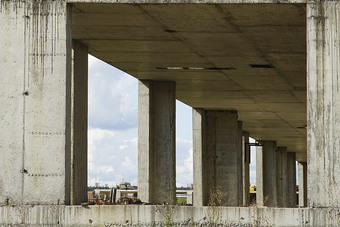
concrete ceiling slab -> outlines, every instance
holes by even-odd
[[[97,56],[101,59],[105,59],[109,62],[120,63],[128,62],[129,63],[142,63],[146,62],[159,63],[170,63],[166,66],[172,66],[191,65],[201,67],[199,65],[209,63],[197,53],[156,53],[152,52],[144,53],[138,52],[134,53],[128,52],[93,51],[94,52],[90,52],[95,56]]]
[[[226,91],[237,90],[241,90],[241,87],[231,80],[198,80],[194,81],[188,80],[181,80],[177,85],[177,90],[180,91]],[[220,97],[216,96],[217,100]]]
[[[281,72],[294,72],[292,71],[299,72],[306,72],[306,52],[297,53],[295,52],[291,52],[287,53],[266,53],[265,55],[267,58],[275,67],[277,69]],[[306,73],[305,73],[300,76],[301,77],[305,78]]]
[[[186,31],[195,32],[201,32],[205,31],[212,32],[238,32],[238,30],[234,23],[233,23],[225,17],[227,16],[221,9],[220,11],[219,5],[209,5],[179,4],[163,4],[159,5],[153,4],[141,5],[145,12],[149,15],[162,25],[167,29],[176,32]]]
[[[269,103],[285,103],[290,102],[294,103],[299,103],[299,100],[289,91],[244,91],[245,94],[252,100],[258,103],[264,103],[268,102]]]
[[[112,25],[104,25],[98,24],[92,25],[86,24],[82,24],[73,27],[73,38],[78,40],[82,39],[83,40],[178,40],[178,38],[174,36],[171,32],[164,32],[164,28],[160,26],[134,26]]]
[[[157,70],[153,71],[126,71],[130,74],[141,79],[146,79],[155,80],[159,79],[164,80],[179,80],[177,81],[186,80],[208,80],[221,80],[230,80],[226,75],[218,71],[212,70],[181,70],[180,73],[175,70]],[[179,90],[177,86],[177,91]]]
[[[178,37],[190,47],[196,51],[200,54],[206,57],[213,56],[240,57],[261,57],[261,54],[252,43],[250,43],[246,36],[242,33],[229,33],[223,32],[225,33],[176,33],[177,38]]]
[[[305,26],[306,22],[305,15],[305,6],[300,4],[276,4],[272,5],[268,4],[244,4],[240,5],[220,5],[221,9],[226,12],[235,24],[240,27],[248,27],[271,26]]]
[[[306,52],[306,30],[305,26],[262,26],[260,27],[242,27],[240,28],[242,31],[262,53],[265,52]]]
[[[72,18],[72,23],[79,26],[84,25],[97,25],[100,20],[100,25],[104,25],[113,26],[111,25],[120,26],[128,26],[126,27],[135,26],[145,26],[156,27],[160,26],[159,24],[147,15],[143,14],[113,14],[115,13],[109,14],[87,13],[80,13],[82,17],[76,17]]]
[[[231,72],[226,72],[227,76],[237,83],[238,84],[245,90],[279,90],[277,91],[284,90],[293,90],[293,88],[276,70],[268,69],[256,69],[252,70],[243,70],[245,71],[242,75],[241,77],[237,72],[229,71]]]
[[[306,83],[307,85],[306,76],[306,72],[305,70],[303,71],[292,71],[294,72],[288,71],[280,71],[280,73],[285,79],[294,89],[295,90],[306,90]],[[304,102],[306,101],[305,99]]]
[[[136,7],[132,4],[106,4],[103,6],[102,4],[98,4],[84,3],[85,4],[80,4],[74,5],[73,10],[73,12],[89,13],[104,14],[143,14],[143,11],[137,7]]]
[[[306,128],[300,128],[306,126],[306,13],[304,4],[227,4],[233,0],[218,3],[214,1],[209,4],[164,4],[157,2],[141,4],[137,2],[124,4],[103,4],[73,3],[73,38],[88,46],[89,53],[137,78],[164,81],[175,81],[177,85],[177,99],[192,107],[216,110],[238,110],[239,121],[243,121],[244,130],[249,132],[256,140],[276,140],[278,145],[287,147],[288,151],[295,151],[299,161],[306,161]]]
[[[183,42],[175,40],[174,41],[166,40],[107,40],[78,40],[88,46],[95,52],[127,52],[136,53],[140,52],[145,53],[168,53],[172,52],[177,53],[187,53],[194,52],[183,43]]]

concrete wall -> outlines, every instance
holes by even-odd
[[[70,9],[64,1],[47,1],[42,2],[30,1],[26,2],[20,1],[1,1],[0,8],[0,97],[0,126],[1,130],[0,139],[0,152],[2,157],[0,161],[0,204],[70,204],[71,146],[71,59],[72,39]]]
[[[76,206],[51,206],[38,205],[34,206],[0,206],[0,226],[76,226],[163,226],[165,222],[165,218],[159,211],[164,211],[167,207],[162,207],[150,205],[136,205],[90,206],[86,207]],[[217,214],[221,221],[211,223],[214,224],[222,223],[226,226],[320,226],[339,226],[339,209],[323,208],[298,208],[294,209],[282,208],[238,207],[222,207]],[[189,207],[181,206],[170,210],[173,221],[177,226],[199,226],[208,225],[210,219],[207,215],[209,211],[209,207]]]

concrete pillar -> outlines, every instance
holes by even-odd
[[[193,194],[192,190],[188,190],[187,193],[187,203],[185,204],[193,204]]]
[[[76,41],[73,41],[73,65],[72,98],[71,117],[72,121],[71,134],[71,205],[78,205],[84,202],[87,202],[87,131],[88,89],[88,51],[87,47]]]
[[[71,17],[71,9],[65,1],[2,1],[0,5],[0,104],[0,126],[1,130],[0,141],[0,205],[7,204],[70,204],[71,152],[71,55],[72,46]]]
[[[243,205],[245,206],[249,206],[250,204],[250,172],[249,168],[250,160],[250,147],[248,146],[249,140],[249,133],[247,132],[243,132],[242,141],[242,171],[243,177],[242,175],[243,185],[242,193],[243,195]]]
[[[340,17],[340,3],[337,1],[308,1],[306,5],[307,7],[307,99],[307,146],[308,175],[307,180],[309,185],[308,190],[309,206],[314,207],[339,207],[340,203],[340,160],[339,156],[340,144],[340,91],[339,87],[340,83],[340,45],[339,41],[340,31],[339,23]]]
[[[239,199],[238,180],[238,130],[237,113],[233,111],[208,111],[201,109],[193,109],[193,140],[194,182],[194,205],[197,206],[208,205],[210,192],[219,187],[224,195],[220,205],[234,206],[238,206]]]
[[[296,183],[296,153],[294,152],[287,152],[287,206],[290,207],[296,207],[297,205]]]
[[[305,162],[298,162],[299,186],[299,207],[306,207],[307,205],[307,163]]]
[[[287,154],[286,147],[277,147],[276,156],[276,164],[277,170],[276,168],[277,174],[277,203],[278,207],[287,207],[287,158]]]
[[[238,161],[237,165],[238,171],[238,184],[239,194],[238,192],[239,199],[238,203],[239,205],[243,205],[243,187],[244,189],[243,182],[243,165],[244,161],[243,156],[243,142],[242,144],[243,138],[243,131],[242,129],[243,123],[242,121],[238,121],[238,139],[237,144],[238,148],[237,151]]]
[[[116,192],[116,202],[115,200],[116,203],[120,201],[121,195],[121,189],[117,189]]]
[[[175,112],[176,84],[173,82],[166,82],[148,81],[144,80],[139,82],[138,119],[138,182],[139,197],[141,201],[155,203],[166,202],[172,204],[176,202],[176,179],[175,138]]]
[[[273,207],[277,206],[277,197],[276,174],[276,142],[272,141],[261,141],[262,146],[256,146],[256,174],[257,188],[256,197],[257,195],[256,201],[259,206],[266,206]]]
[[[204,173],[206,173],[203,168],[205,167],[203,159],[205,154],[205,143],[203,143],[204,139],[205,125],[205,110],[201,109],[196,109],[192,108],[192,116],[193,122],[192,120],[193,134],[193,206],[200,206],[207,205],[209,200],[209,192],[205,188],[207,183],[205,181]]]

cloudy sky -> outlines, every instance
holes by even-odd
[[[137,138],[138,94],[138,84],[136,79],[121,71],[89,55],[89,81],[88,140],[88,185],[94,186],[97,181],[103,186],[106,184],[110,187],[114,186],[123,180],[131,183],[137,185]],[[193,182],[192,159],[192,108],[178,101],[176,105],[176,150],[176,162],[177,186],[186,186]],[[251,183],[255,184],[255,165],[251,165]],[[254,164],[255,158],[253,154],[252,160]]]

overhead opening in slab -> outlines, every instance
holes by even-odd
[[[251,68],[274,68],[272,65],[266,64],[250,64]]]

